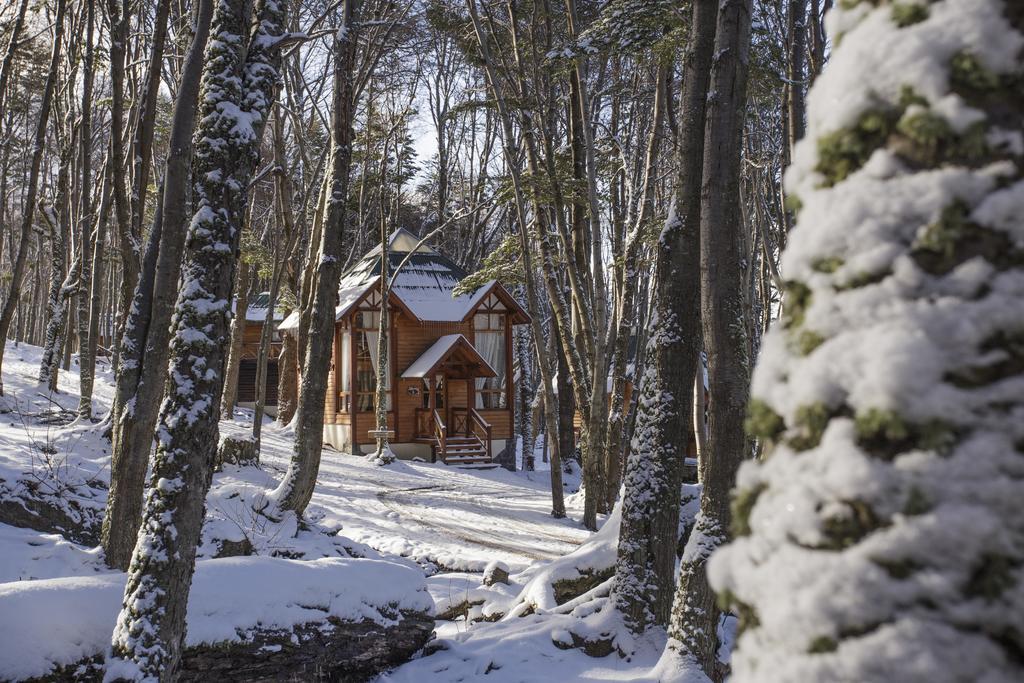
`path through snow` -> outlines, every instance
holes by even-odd
[[[511,473],[503,469],[483,470],[464,470],[440,464],[400,461],[388,467],[373,466],[365,458],[324,450],[318,483],[307,515],[324,525],[338,525],[345,536],[386,553],[398,554],[443,571],[481,571],[492,560],[501,560],[514,569],[523,569],[534,560],[555,558],[570,552],[590,535],[578,521],[583,511],[569,505],[569,518],[558,520],[550,516],[551,498],[547,471]],[[283,476],[291,451],[291,431],[266,426],[263,433],[262,466],[275,477]],[[222,423],[223,430],[247,428],[243,424],[249,413],[240,411],[231,428]]]

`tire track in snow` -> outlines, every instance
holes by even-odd
[[[380,491],[376,496],[383,505],[403,518],[444,537],[461,541],[483,548],[500,551],[534,560],[553,559],[571,551],[580,544],[582,539],[550,533],[551,527],[534,521],[528,517],[536,516],[536,512],[517,513],[506,507],[501,507],[499,502],[528,501],[529,497],[509,495],[507,489],[477,489],[470,491],[441,484]],[[492,520],[489,529],[466,524],[464,517],[444,518],[445,513],[451,513],[453,508],[460,512],[465,512]],[[469,497],[482,495],[487,500],[495,500],[499,505],[490,505]],[[447,506],[438,506],[435,498],[439,495],[446,500]]]

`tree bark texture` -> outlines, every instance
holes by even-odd
[[[171,318],[179,279],[186,227],[189,172],[204,55],[213,9],[200,4],[193,39],[186,57],[172,122],[170,146],[161,199],[150,236],[141,276],[138,280],[123,335],[112,410],[112,450],[110,487],[102,535],[107,566],[127,570],[141,520],[145,477],[153,442],[158,412],[165,388]]]
[[[29,170],[22,215],[19,246],[12,270],[7,299],[0,314],[0,396],[3,396],[2,365],[6,340],[18,306],[25,269],[27,264],[34,210],[37,198],[40,170],[45,149],[46,133],[56,87],[63,41],[64,24],[66,11],[66,0],[57,0],[54,24],[54,36],[49,66],[41,100],[34,138],[34,145]]]
[[[703,342],[707,357],[711,401],[708,424],[708,454],[698,516],[682,558],[678,593],[669,630],[682,655],[696,662],[711,679],[719,679],[717,629],[720,611],[706,575],[707,557],[727,539],[730,516],[730,492],[740,464],[750,451],[744,427],[749,380],[746,329],[740,322],[744,305],[742,232],[744,228],[740,208],[740,178],[742,139],[750,45],[751,0],[726,0],[719,9],[706,112],[701,198],[700,237],[701,302]],[[692,395],[692,382],[681,389]]]
[[[293,511],[300,516],[310,501],[317,478],[323,442],[324,408],[327,386],[327,376],[323,369],[328,367],[332,350],[338,289],[344,261],[346,211],[352,155],[356,46],[356,25],[360,3],[356,0],[344,0],[341,26],[335,35],[331,135],[332,142],[330,184],[326,216],[321,234],[315,273],[311,285],[310,319],[301,375],[298,406],[296,411],[294,448],[288,470],[281,484],[273,494],[281,511]]]
[[[168,389],[160,410],[157,446],[143,514],[143,520],[130,567],[123,605],[114,631],[112,656],[117,665],[137,675],[173,682],[183,646],[187,601],[216,453],[232,291],[250,182],[260,157],[260,142],[275,94],[281,59],[278,44],[285,27],[285,4],[277,0],[261,0],[255,9],[255,22],[247,3],[224,0],[218,3],[211,25],[211,39],[204,61],[199,128],[196,135],[193,186],[195,208],[188,235],[170,346]]]

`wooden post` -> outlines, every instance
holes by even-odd
[[[357,355],[357,330],[356,321],[359,314],[358,309],[353,313],[349,313],[347,322],[349,334],[349,357],[345,362],[349,362],[349,409],[351,428],[351,442],[353,454],[359,454],[360,451],[356,437],[357,433],[358,404],[357,399],[357,387],[358,379],[356,373],[357,365],[356,361]]]

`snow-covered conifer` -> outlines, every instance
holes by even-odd
[[[780,268],[788,282],[783,319],[767,337],[753,381],[750,428],[771,445],[766,461],[742,468],[734,504],[736,541],[711,559],[712,581],[740,616],[742,632],[733,659],[734,681],[1007,681],[1024,679],[1024,518],[1019,509],[1024,491],[1024,40],[1024,6],[1018,0],[845,1],[828,16],[835,51],[810,94],[808,129],[786,178],[789,194],[797,200],[798,219]]]

